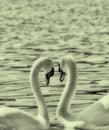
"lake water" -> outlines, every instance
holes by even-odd
[[[61,58],[70,54],[73,56],[77,64],[79,76],[77,89],[75,98],[72,100],[71,111],[77,113],[82,110],[104,95],[108,93],[109,89],[109,12],[109,1],[99,0],[93,0],[95,1],[87,0],[54,0],[56,1],[48,0],[45,1],[41,0],[30,0],[17,1],[11,0],[8,1],[4,0],[0,0],[0,66],[0,106],[5,106],[16,107],[24,110],[32,114],[36,114],[37,109],[37,105],[31,90],[29,82],[29,75],[31,67],[35,59],[44,56],[51,58],[54,62],[55,68],[55,76],[51,80],[50,85],[45,87],[45,81],[43,71],[41,71],[39,79],[41,88],[43,94],[48,108],[51,124],[54,128],[58,123],[56,120],[56,108],[61,94],[64,87],[65,82],[59,82],[59,75],[58,71],[57,62],[61,61]]]

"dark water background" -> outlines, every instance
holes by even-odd
[[[71,111],[77,113],[85,108],[104,95],[109,92],[109,1],[99,0],[58,0],[45,0],[21,0],[23,1],[17,0],[0,0],[0,106],[5,106],[16,107],[24,110],[32,114],[36,114],[37,105],[32,94],[29,82],[29,75],[30,69],[34,60],[41,56],[46,56],[50,58],[54,61],[56,71],[54,76],[49,86],[45,88],[45,81],[44,77],[43,72],[40,72],[40,77],[39,77],[41,89],[43,93],[48,109],[50,117],[51,123],[53,125],[57,124],[56,117],[56,107],[63,89],[65,82],[61,83],[59,81],[59,75],[57,71],[57,63],[64,55],[71,54],[73,55],[78,67],[79,75],[79,79],[78,83],[77,92],[75,98],[72,102]]]

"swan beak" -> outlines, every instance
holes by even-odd
[[[46,81],[46,85],[49,85],[50,77],[52,77],[54,74],[54,69],[53,66],[50,72],[49,72],[45,75]]]
[[[58,68],[59,66],[58,70],[60,74],[61,73],[60,80],[62,83],[65,77],[65,73],[61,68],[59,62],[58,64]]]
[[[60,80],[62,83],[65,77],[65,72],[62,71],[61,73]]]

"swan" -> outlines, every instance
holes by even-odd
[[[65,75],[65,73],[66,72],[62,71],[66,69],[67,75],[67,79],[66,83],[65,88],[62,93],[59,103],[57,107],[56,114],[57,119],[60,124],[67,128],[67,127],[71,128],[70,127],[74,128],[77,127],[77,128],[92,129],[90,130],[97,128],[99,126],[105,126],[105,125],[109,126],[109,94],[108,94],[95,102],[91,105],[90,105],[85,109],[82,111],[76,116],[75,117],[73,112],[72,114],[70,111],[70,106],[72,98],[74,98],[75,92],[76,91],[77,77],[78,76],[77,67],[75,62],[72,56],[70,55],[64,57],[59,65],[59,71],[61,74],[60,79],[61,83],[64,79]]]
[[[38,59],[33,63],[32,68],[30,74],[30,82],[33,94],[34,94],[36,102],[37,102],[38,108],[38,112],[37,117],[35,117],[30,114],[29,114],[22,110],[14,108],[6,107],[1,107],[0,110],[0,130],[40,130],[47,129],[49,126],[49,118],[47,108],[45,103],[39,86],[38,79],[39,72],[42,67],[44,69],[46,74],[45,79],[46,77],[46,83],[49,84],[49,78],[54,75],[53,62],[49,59],[45,57],[42,57]]]

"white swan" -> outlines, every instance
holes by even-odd
[[[59,67],[59,72],[61,72],[61,75],[60,80],[62,80],[63,74],[62,76],[63,70],[61,68],[65,69],[66,67],[67,77],[67,81],[65,87],[65,88],[62,94],[58,105],[56,115],[57,113],[57,118],[60,123],[66,127],[79,127],[87,129],[92,129],[98,126],[109,125],[109,94],[105,96],[88,107],[84,110],[82,111],[75,117],[73,113],[71,115],[70,109],[69,111],[71,100],[74,96],[75,94],[77,79],[77,69],[76,64],[73,59],[72,56],[67,56],[65,57],[64,57]]]
[[[21,110],[14,108],[4,107],[0,108],[0,130],[38,130],[47,129],[49,126],[49,120],[47,108],[42,95],[39,85],[38,80],[39,71],[42,67],[43,68],[45,69],[45,73],[49,73],[46,75],[48,82],[51,75],[52,77],[53,75],[53,64],[51,60],[43,57],[44,58],[39,58],[39,59],[35,61],[32,67],[30,74],[30,81],[32,89],[33,92],[38,106],[38,113],[37,117],[35,117]]]

